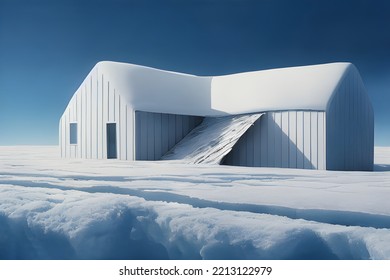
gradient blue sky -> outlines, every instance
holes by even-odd
[[[0,145],[58,144],[58,121],[69,100],[84,78],[98,61],[109,60],[133,63],[169,70],[201,75],[215,75],[254,70],[340,61],[353,62],[361,73],[375,110],[375,144],[390,147],[390,0],[256,0],[137,0],[0,0]]]

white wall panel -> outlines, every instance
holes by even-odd
[[[133,111],[127,106],[126,107],[126,132],[126,136],[125,140],[126,146],[126,160],[132,160],[135,158],[134,155],[134,148],[132,144],[131,145],[132,141],[129,140],[132,139],[132,138],[134,134],[134,129],[132,124],[134,123]]]
[[[321,170],[326,169],[326,126],[325,122],[326,118],[325,116],[326,112],[322,114],[318,114],[317,118],[318,122],[317,137],[317,160],[318,164],[317,169]]]
[[[143,140],[146,141],[147,145],[147,159],[150,160],[155,160],[155,152],[154,154],[155,148],[155,141],[156,135],[154,134],[155,130],[154,124],[155,126],[154,119],[155,118],[154,114],[150,113],[146,113],[145,121],[147,122],[146,126],[147,134],[147,138]]]
[[[318,114],[316,113],[310,112],[311,124],[311,133],[310,138],[311,148],[310,152],[312,168],[314,169],[318,169],[318,146],[319,148],[318,141]]]
[[[327,132],[326,145],[326,159],[327,169],[334,170],[372,170],[373,166],[373,152],[374,142],[373,137],[374,119],[372,107],[367,95],[360,77],[357,71],[349,71],[341,83],[328,106],[326,118],[326,128]]]
[[[250,143],[249,144],[249,140],[247,143],[246,152],[246,162],[247,162],[249,166],[254,166],[254,145]],[[255,132],[254,129],[248,129],[247,133],[248,138],[253,139],[254,139]]]
[[[253,145],[253,156],[254,160],[253,162],[253,166],[261,166],[261,155],[260,157],[261,149],[261,131],[260,126],[253,125],[253,129],[254,136],[253,134],[254,143],[257,143],[257,145]],[[250,128],[249,130],[251,130]]]
[[[96,81],[97,93],[96,97],[97,99],[97,121],[96,119],[97,125],[97,133],[96,137],[97,141],[97,158],[103,158],[102,152],[103,140],[103,125],[100,124],[104,123],[102,121],[103,114],[102,113],[102,82],[103,76],[99,73],[97,73]]]
[[[60,135],[61,154],[63,157],[80,158],[107,158],[107,133],[106,129],[107,123],[116,123],[117,139],[117,157],[120,159],[134,159],[134,141],[133,137],[134,133],[134,123],[133,110],[120,100],[120,95],[115,92],[115,88],[110,85],[109,81],[95,69],[84,81],[70,101],[60,121],[60,126],[61,130]],[[78,141],[76,145],[70,145],[69,139],[69,126],[71,122],[77,122],[78,126]]]
[[[269,167],[274,167],[275,165],[275,128],[274,113],[272,112],[264,116],[267,118],[268,129],[267,132],[267,148],[268,152],[267,163]]]
[[[345,170],[373,170],[374,120],[373,109],[366,93],[360,76],[354,67],[348,67],[325,112],[304,110],[268,112],[240,140],[228,158],[239,165],[269,166]],[[142,120],[137,121],[134,110],[120,97],[128,96],[128,92],[119,92],[115,87],[97,66],[87,77],[71,99],[59,123],[59,140],[61,147],[61,155],[65,157],[102,158],[107,157],[107,123],[116,123],[117,154],[119,159],[135,159],[139,153],[150,159],[157,159],[160,155],[165,153],[186,135],[187,130],[195,125],[197,118],[189,118],[185,116],[150,113],[146,122],[146,130],[136,131],[135,126],[142,127]],[[78,144],[69,145],[69,125],[73,122],[78,123]],[[135,149],[135,142],[139,143],[145,138],[146,147]],[[239,148],[240,142],[246,144]]]
[[[290,111],[288,112],[289,116],[289,131],[288,129],[289,135],[288,133],[289,139],[289,167],[292,168],[297,168],[297,117],[297,112],[295,111]]]
[[[273,167],[282,167],[297,168],[297,160],[299,160],[300,168],[314,168],[324,169],[324,164],[318,167],[318,158],[324,159],[325,147],[325,133],[323,128],[323,124],[319,127],[318,120],[324,120],[325,112],[309,111],[295,111],[285,112],[270,112],[261,117],[240,139],[229,154],[225,158],[224,164],[235,165]],[[297,147],[296,143],[302,143],[300,148]],[[254,157],[253,161],[247,157]],[[321,133],[318,129],[322,129]]]
[[[155,160],[159,159],[160,155],[162,155],[162,132],[161,115],[163,114],[156,113],[154,119],[154,153],[153,157]]]
[[[136,123],[135,130],[136,139],[135,146],[137,160],[158,160],[170,149],[202,121],[202,117],[178,115],[156,113],[137,111],[135,114]]]
[[[176,138],[175,143],[179,142],[183,137],[183,121],[182,116],[178,115],[176,115],[176,122],[175,131]]]
[[[125,160],[127,151],[126,151],[128,144],[126,141],[126,137],[127,123],[126,124],[127,118],[126,116],[127,106],[125,102],[124,103],[121,97],[119,95],[120,105],[120,120],[118,124],[117,122],[117,134],[118,134],[117,138],[118,144],[117,142],[118,150],[118,158],[122,160]]]
[[[296,128],[296,133],[297,145],[296,143],[297,149],[297,168],[304,168],[304,156],[303,158],[304,150],[304,144],[303,140],[304,140],[303,121],[304,123],[303,113],[302,111],[298,111],[297,113]]]
[[[311,113],[310,111],[308,112],[303,112],[303,119],[304,117],[303,126],[303,132],[304,136],[303,145],[304,146],[303,153],[304,168],[307,169],[311,169],[313,165],[312,166],[311,159],[311,132],[312,128],[311,123]]]
[[[81,132],[80,136],[81,136],[80,142],[82,146],[82,151],[81,156],[82,158],[86,158],[87,156],[87,145],[86,138],[87,124],[86,120],[87,116],[86,111],[86,96],[85,92],[84,87],[82,87],[80,88],[81,100],[81,113],[82,125]]]
[[[98,98],[97,93],[97,89],[96,82],[95,73],[92,73],[91,78],[91,124],[92,122],[91,129],[91,158],[97,159],[97,139],[98,135],[97,130],[97,105],[98,107],[97,100]]]
[[[282,161],[281,166],[284,167],[289,167],[289,135],[289,112],[282,112],[281,115],[281,129],[282,141],[281,145],[282,149],[281,148]]]
[[[169,149],[173,147],[175,145],[176,141],[176,129],[175,131],[176,125],[176,116],[171,114],[168,114],[168,134],[169,136],[168,141]]]
[[[278,167],[282,166],[282,113],[273,113],[274,123],[275,123],[274,128],[274,144],[275,142],[274,150],[275,164],[274,166]]]
[[[169,145],[169,133],[161,133],[161,154],[164,154],[168,152],[170,146]],[[165,130],[169,130],[169,115],[165,114],[161,114],[161,131]],[[191,127],[194,127],[194,123],[192,123]]]

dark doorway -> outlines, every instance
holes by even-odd
[[[110,159],[116,159],[117,157],[117,149],[116,130],[116,123],[107,123],[107,158]]]

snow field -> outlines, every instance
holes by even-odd
[[[165,162],[128,162],[112,160],[60,160],[55,147],[0,147],[0,259],[390,259],[390,187],[389,148],[376,148],[377,172],[337,172],[267,168],[250,168],[223,166],[174,164]]]

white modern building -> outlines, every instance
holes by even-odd
[[[69,158],[139,160],[184,159],[188,162],[212,162],[232,165],[339,170],[373,170],[374,127],[374,117],[372,107],[357,69],[351,63],[338,63],[267,70],[212,77],[202,77],[160,70],[136,65],[113,62],[100,62],[90,72],[71,99],[60,120],[59,127],[59,137],[62,157]],[[196,156],[197,160],[187,160]]]

